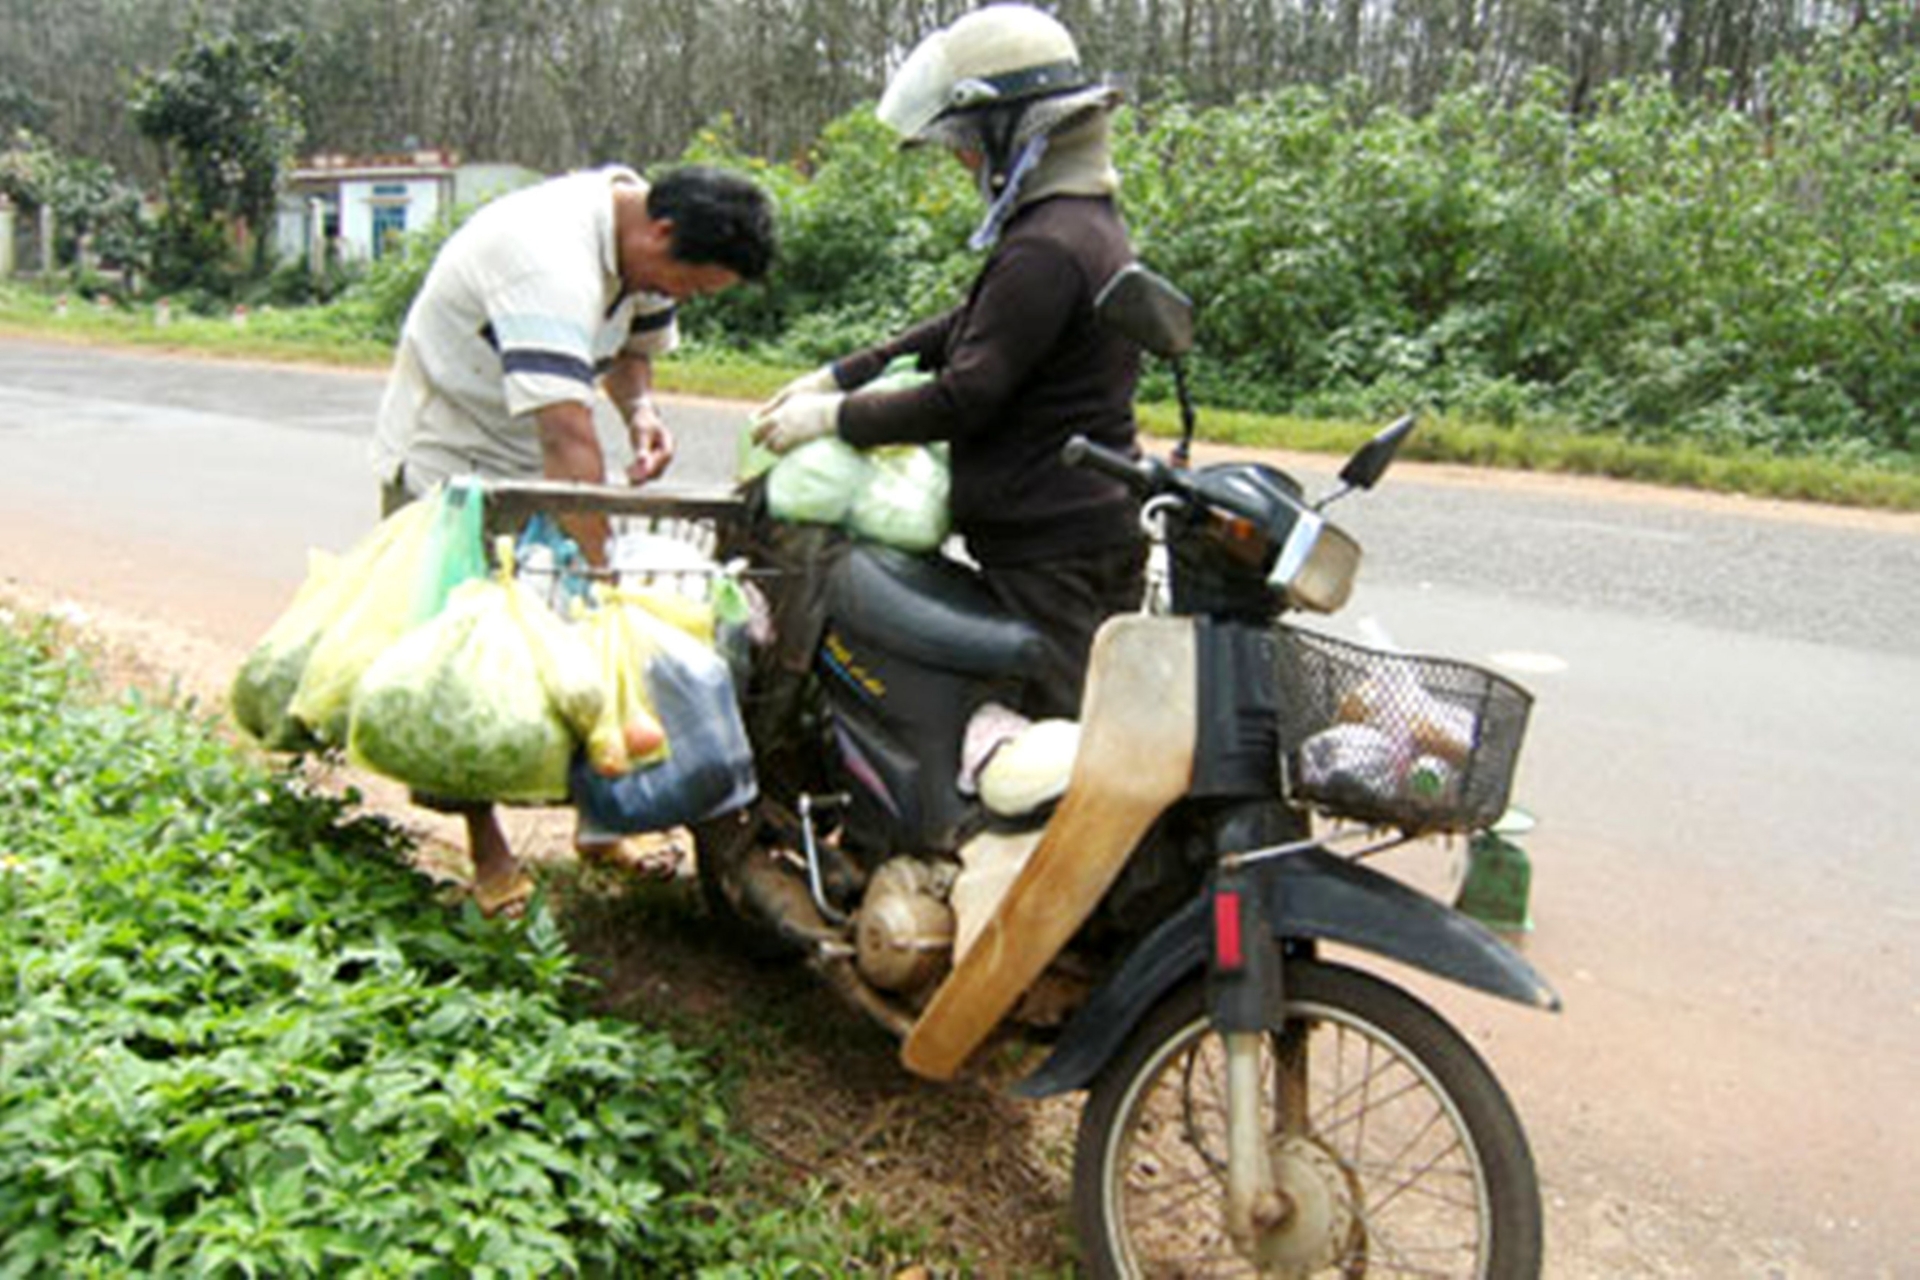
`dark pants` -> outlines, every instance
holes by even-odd
[[[382,482],[380,494],[380,511],[383,519],[404,507],[414,500],[405,483],[403,471],[397,469],[393,477]]]
[[[982,573],[987,586],[1003,608],[1038,628],[1046,644],[1041,666],[1028,674],[1018,696],[1018,709],[1030,717],[1078,717],[1093,636],[1102,622],[1117,613],[1138,611],[1142,602],[1147,551],[1144,543],[1132,543],[1077,556],[1058,558],[1029,565],[986,567]]]

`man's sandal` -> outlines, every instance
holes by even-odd
[[[670,880],[676,877],[687,856],[683,837],[675,833],[650,833],[643,835],[622,837],[583,833],[576,837],[575,850],[581,859],[608,869],[646,879]]]
[[[535,884],[531,876],[522,870],[501,883],[477,883],[472,886],[471,898],[485,917],[516,919],[523,913],[535,890]]]

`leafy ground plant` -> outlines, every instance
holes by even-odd
[[[513,928],[447,909],[405,864],[405,841],[393,826],[238,756],[192,709],[98,696],[69,639],[44,623],[24,632],[0,624],[0,1275],[548,1276],[565,1275],[827,1276],[861,1270],[863,1248],[821,1210],[753,1207],[736,1193],[747,1152],[727,1125],[721,1089],[699,1058],[660,1033],[590,1015],[562,933],[543,909]]]

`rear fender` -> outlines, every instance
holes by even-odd
[[[1284,941],[1305,939],[1349,945],[1497,997],[1549,1011],[1559,1010],[1559,997],[1530,963],[1481,924],[1370,868],[1315,849],[1282,858],[1267,876],[1267,911],[1276,935]],[[1179,982],[1205,970],[1210,948],[1208,896],[1201,893],[1153,931],[1074,1015],[1048,1059],[1013,1091],[1035,1099],[1086,1087],[1117,1051],[1142,1017]]]

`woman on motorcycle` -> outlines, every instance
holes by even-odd
[[[945,440],[951,445],[953,522],[999,603],[1040,630],[1049,646],[1044,668],[1030,673],[1018,702],[1028,716],[1076,716],[1094,632],[1106,616],[1138,606],[1146,556],[1135,499],[1121,482],[1063,464],[1060,448],[1076,433],[1122,453],[1137,454],[1132,404],[1138,373],[1137,349],[1095,321],[1094,303],[1101,289],[1134,255],[1115,201],[1119,179],[1111,161],[1109,123],[1120,94],[1083,73],[1072,36],[1055,19],[1022,4],[998,4],[973,12],[921,42],[885,90],[877,115],[910,145],[931,143],[950,149],[975,176],[988,209],[969,244],[992,251],[964,300],[950,311],[792,382],[756,413],[756,439],[778,453],[832,433],[855,447]],[[932,379],[911,389],[860,391],[896,357],[911,354]]]

